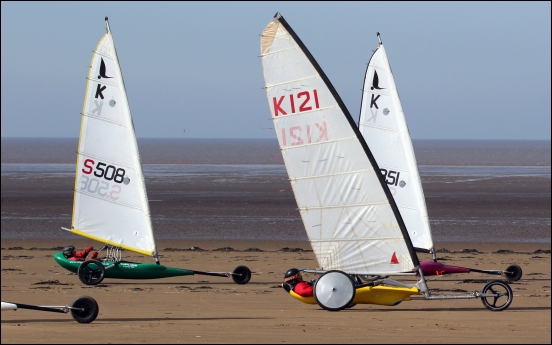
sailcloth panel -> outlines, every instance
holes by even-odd
[[[323,270],[341,270],[351,274],[397,273],[412,270],[414,265],[396,218],[376,174],[354,130],[330,89],[300,46],[281,23],[276,18],[264,30],[261,39],[261,50],[266,92],[272,118],[288,174],[307,234],[320,266]]]
[[[89,72],[83,108],[77,160],[73,216],[71,231],[83,236],[151,256],[156,251],[143,175],[130,111],[112,35],[109,31],[99,42],[93,54]]]
[[[387,183],[400,212],[409,234],[414,247],[430,250],[433,248],[433,243],[423,191],[411,140],[404,114],[384,46],[380,44],[370,60],[365,77],[359,125],[359,129],[375,158]]]

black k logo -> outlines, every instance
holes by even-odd
[[[379,109],[377,104],[376,102],[381,95],[376,96],[378,97],[373,97],[376,95],[372,94],[371,102],[370,107],[370,108],[375,107],[377,109]]]
[[[101,58],[100,73],[99,71],[98,79],[105,78],[113,78],[111,77],[106,76],[106,67],[103,58]]]
[[[106,86],[103,86],[102,88],[101,84],[98,84],[97,86],[96,95],[95,93],[95,98],[101,97],[99,98],[104,99],[104,97],[102,93],[106,88]]]
[[[378,89],[385,89],[379,87],[379,79],[378,75],[376,71],[374,71],[374,76],[372,84],[371,90]],[[102,62],[103,64],[103,61]]]

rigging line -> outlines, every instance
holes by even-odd
[[[114,162],[114,163],[115,165],[124,167],[131,170],[136,171],[135,167],[132,166],[124,163],[115,162],[113,161],[113,160],[100,157],[100,156],[93,155],[80,151],[76,151],[76,153],[85,157],[93,158],[93,159],[111,162]]]
[[[74,190],[74,192],[78,193],[95,198],[99,199],[100,200],[109,202],[122,206],[135,209],[138,210],[143,211],[145,216],[151,218],[150,214],[145,212],[145,210],[139,207],[119,202],[111,200],[88,193],[85,192],[81,190]]]
[[[102,117],[88,113],[81,113],[81,115],[91,118],[99,120],[110,123],[121,126],[126,128],[127,127],[126,124]]]

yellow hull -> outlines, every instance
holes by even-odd
[[[364,286],[356,289],[355,299],[354,297],[352,304],[371,304],[393,306],[397,305],[403,301],[409,301],[411,295],[418,294],[419,290],[415,287],[409,288],[398,287],[380,286],[370,287],[372,286]],[[314,297],[303,297],[290,290],[290,295],[302,302],[308,304],[317,304]]]
[[[355,297],[352,303],[355,304],[370,304],[394,306],[404,301],[410,300],[410,296],[414,294],[418,294],[419,290],[415,287],[409,288],[398,287],[380,286],[371,287],[370,285],[365,287],[357,288]]]
[[[288,293],[290,293],[290,295],[302,302],[308,304],[317,304],[317,303],[314,298],[315,297],[303,297],[297,294],[292,290]]]

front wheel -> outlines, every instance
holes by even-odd
[[[77,322],[82,323],[89,323],[93,322],[96,318],[99,312],[99,307],[97,303],[93,298],[86,296],[82,296],[75,300],[71,307],[77,309],[71,309],[72,316]]]
[[[249,268],[245,266],[237,266],[232,273],[232,278],[235,283],[241,285],[246,284],[250,281],[251,277],[251,272]]]
[[[314,286],[314,297],[319,306],[328,311],[339,311],[348,307],[353,304],[352,302],[354,299],[356,291],[354,282],[352,277],[341,271],[333,270],[325,273],[317,280]]]
[[[511,288],[506,282],[500,281],[493,281],[485,285],[481,293],[483,295],[481,298],[482,302],[486,308],[492,311],[501,311],[507,309],[513,301],[513,293]],[[492,296],[484,296],[487,294]]]
[[[81,282],[87,285],[97,285],[103,281],[105,274],[105,267],[100,261],[96,260],[88,260],[81,263],[78,269],[77,274]]]

